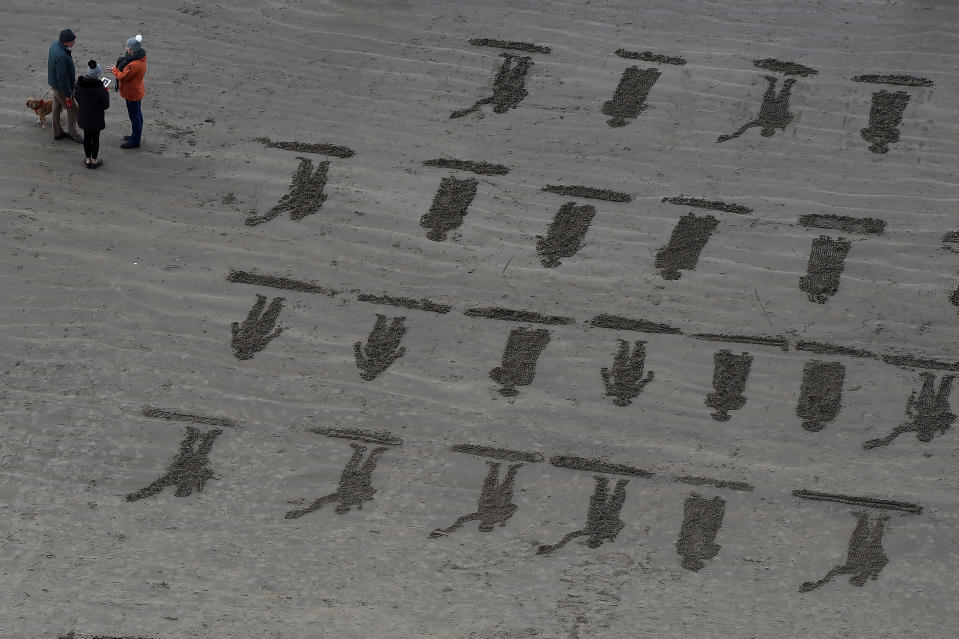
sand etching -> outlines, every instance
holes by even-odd
[[[668,56],[661,54],[655,54],[649,51],[637,52],[630,51],[620,48],[613,53],[618,56],[627,59],[633,59],[664,64],[669,64],[682,66],[688,62],[682,57]]]
[[[546,236],[537,236],[536,250],[542,265],[547,268],[555,268],[561,264],[560,258],[571,257],[577,253],[584,244],[585,235],[596,212],[595,207],[588,205],[576,206],[574,202],[569,202],[564,204],[556,214],[548,228]]]
[[[314,171],[312,159],[299,157],[300,164],[294,175],[287,194],[281,197],[280,202],[262,215],[251,214],[245,221],[247,226],[254,226],[270,221],[284,212],[289,212],[291,220],[298,221],[318,211],[327,197],[323,192],[327,179],[327,174],[330,160],[319,162]]]
[[[576,322],[572,318],[561,316],[546,315],[533,311],[510,309],[499,307],[493,307],[489,308],[471,308],[463,312],[465,316],[480,317],[497,320],[530,323],[538,323],[552,325],[567,325]]]
[[[885,363],[904,368],[916,368],[929,369],[959,372],[959,362],[955,361],[946,361],[932,358],[920,357],[908,354],[899,354],[895,355],[883,355],[880,359]]]
[[[361,293],[356,296],[356,300],[371,303],[395,306],[409,309],[442,314],[448,313],[453,308],[449,305],[439,304],[425,298],[417,299],[412,298],[389,296],[391,295],[377,295]]]
[[[359,341],[354,343],[354,348],[356,364],[361,371],[361,378],[366,381],[371,381],[388,368],[394,362],[406,353],[406,348],[399,345],[408,328],[404,325],[405,317],[395,317],[388,323],[387,317],[376,313],[376,321],[365,346]]]
[[[611,494],[608,488],[609,478],[602,476],[594,476],[596,485],[587,510],[587,520],[584,528],[567,534],[556,544],[544,544],[539,546],[536,555],[550,554],[561,548],[571,540],[578,537],[587,537],[585,544],[591,548],[597,548],[605,542],[613,542],[625,524],[619,517],[623,505],[625,501],[625,487],[629,481],[624,479],[618,480]]]
[[[790,492],[795,497],[817,501],[846,504],[855,506],[886,510],[890,510],[912,514],[919,514],[923,513],[923,507],[915,503],[848,495],[807,490],[794,490]]]
[[[755,60],[752,63],[758,68],[779,73],[786,75],[797,75],[803,77],[819,74],[817,70],[805,66],[797,63],[780,61],[772,58],[765,58],[767,59]]]
[[[228,275],[227,280],[231,282],[263,286],[285,290],[289,290],[329,296],[335,296],[341,292],[327,288],[315,283],[297,280],[279,276],[257,274],[233,269]]]
[[[365,429],[351,428],[325,427],[316,427],[308,429],[313,433],[320,434],[328,437],[360,441],[376,444],[394,446],[402,445],[403,440],[390,432],[386,430],[374,431]]]
[[[509,173],[509,169],[505,166],[479,161],[474,161],[462,160],[451,158],[438,158],[422,162],[424,166],[453,169],[451,170],[467,170],[482,175],[505,175]]]
[[[445,240],[449,232],[461,226],[468,212],[468,208],[476,194],[478,181],[473,178],[462,180],[451,176],[443,178],[439,189],[428,212],[421,217],[420,224],[423,228],[430,229],[426,237],[433,241],[441,241]]]
[[[724,349],[714,354],[713,392],[707,395],[705,404],[716,411],[710,414],[716,421],[727,421],[731,418],[727,411],[742,409],[748,399],[743,395],[753,359],[749,352],[744,352],[740,355],[735,355],[729,350]]]
[[[547,185],[541,189],[542,191],[562,195],[583,198],[596,199],[614,202],[632,202],[632,196],[627,193],[579,185]]]
[[[796,81],[792,78],[786,79],[778,95],[776,93],[775,88],[778,81],[774,76],[763,76],[769,84],[764,94],[757,117],[745,124],[732,134],[719,136],[716,141],[718,144],[738,137],[750,128],[761,127],[761,135],[765,137],[773,136],[776,128],[783,130],[793,120],[794,115],[788,111],[791,88]]]
[[[65,635],[61,635],[56,639],[151,639],[147,637],[127,635],[122,636],[92,635],[79,635],[74,632],[76,631],[71,631]]]
[[[797,416],[802,419],[802,429],[811,432],[819,432],[837,416],[841,408],[842,388],[845,377],[845,366],[839,362],[825,362],[811,360],[804,365],[800,394],[796,410]]]
[[[696,333],[688,336],[698,340],[731,343],[741,343],[768,346],[774,346],[779,348],[786,353],[789,349],[789,341],[783,336],[758,336],[742,335],[720,334]]]
[[[646,352],[644,341],[635,341],[632,352],[630,352],[630,343],[626,340],[618,340],[619,347],[615,355],[612,369],[604,367],[600,370],[606,391],[606,395],[614,398],[613,403],[618,406],[628,406],[642,391],[645,386],[653,380],[654,374],[651,370],[644,376],[644,371]]]
[[[622,464],[611,463],[600,459],[593,459],[570,455],[556,455],[549,458],[550,465],[586,472],[631,476],[645,478],[650,478],[654,476],[652,472],[642,469]]]
[[[846,233],[881,234],[885,231],[886,221],[875,218],[859,218],[844,216],[816,214],[802,215],[799,219],[799,224],[805,227],[811,227],[842,231]]]
[[[888,516],[865,512],[856,512],[857,523],[849,541],[846,562],[829,570],[824,577],[814,582],[805,582],[799,586],[799,592],[808,592],[818,588],[840,575],[850,575],[849,584],[861,587],[870,579],[875,580],[888,562],[888,558],[882,547],[882,538]]]
[[[959,286],[951,295],[949,299],[951,304],[955,306],[959,307]]]
[[[853,76],[852,80],[857,82],[874,83],[893,85],[921,87],[933,87],[935,82],[927,78],[907,75],[886,75],[866,74],[866,75]]]
[[[838,292],[841,272],[844,268],[844,261],[851,247],[851,243],[846,239],[842,237],[835,240],[827,236],[821,236],[812,240],[806,275],[801,277],[799,281],[799,289],[806,293],[809,300],[816,303],[825,304],[829,298]]]
[[[844,355],[853,357],[868,358],[876,358],[875,353],[862,349],[858,349],[829,343],[798,340],[795,346],[796,351],[805,351],[828,355]]]
[[[450,526],[446,528],[433,530],[429,536],[434,538],[446,535],[456,530],[469,521],[479,521],[478,529],[483,532],[492,531],[495,525],[504,526],[518,509],[517,505],[512,503],[513,495],[513,485],[516,473],[524,464],[511,464],[503,480],[499,481],[499,471],[501,464],[497,462],[486,462],[490,468],[483,483],[476,511],[460,517]]]
[[[267,137],[258,137],[254,139],[269,148],[276,148],[294,152],[322,154],[344,159],[352,157],[355,154],[353,150],[343,146],[318,143],[305,143],[297,141],[274,141]]]
[[[955,375],[942,375],[938,390],[934,389],[935,374],[928,372],[924,372],[919,374],[922,379],[922,386],[917,398],[915,391],[910,394],[905,411],[908,421],[896,427],[885,437],[866,441],[863,445],[864,450],[888,445],[900,435],[909,432],[915,432],[917,441],[930,442],[936,434],[944,434],[956,420],[956,415],[950,411],[950,403],[949,399]]]
[[[266,297],[258,294],[257,299],[243,323],[233,322],[231,326],[232,337],[231,344],[235,357],[240,360],[245,360],[253,358],[255,353],[261,351],[266,348],[270,341],[282,333],[282,327],[275,327],[277,319],[282,310],[285,297],[275,297],[266,308]]]
[[[723,523],[726,501],[719,497],[707,499],[692,492],[684,503],[684,512],[683,521],[679,537],[675,544],[676,552],[680,555],[682,568],[696,572],[705,566],[704,561],[716,557],[722,547],[714,542]]]
[[[518,56],[505,53],[500,54],[504,59],[495,77],[493,84],[493,95],[479,100],[470,107],[452,112],[449,119],[459,118],[476,111],[486,104],[493,104],[494,113],[501,114],[510,109],[514,109],[528,94],[525,85],[526,77],[533,63],[532,58],[528,56]]]
[[[515,386],[522,386],[531,384],[534,378],[536,365],[539,357],[550,341],[550,332],[546,329],[531,329],[520,327],[514,329],[510,332],[502,358],[502,365],[493,369],[489,373],[491,378],[501,386],[498,392],[505,397],[513,397],[519,394]]]
[[[899,127],[901,123],[904,111],[910,99],[909,93],[902,91],[889,92],[881,90],[872,94],[872,102],[870,110],[868,126],[861,130],[862,139],[870,143],[869,150],[878,154],[887,153],[889,149],[888,145],[898,142],[900,138]]]
[[[551,50],[550,47],[527,42],[512,41],[484,38],[475,38],[469,40],[469,44],[476,46],[483,46],[515,50],[519,50],[531,53],[536,53],[549,54]]]
[[[229,427],[239,427],[238,423],[234,420],[228,418],[199,415],[177,411],[171,411],[154,407],[144,406],[141,412],[142,415],[147,417],[175,421],[184,421],[214,426]]]
[[[593,317],[590,321],[590,325],[600,328],[606,328],[620,330],[628,330],[646,333],[682,334],[682,330],[662,323],[658,323],[641,319],[633,319],[604,313]]]
[[[619,83],[611,100],[604,103],[601,110],[601,114],[612,116],[606,123],[612,127],[621,127],[627,125],[627,119],[635,119],[646,108],[645,103],[649,92],[660,76],[660,71],[655,68],[650,68],[641,70],[635,65],[624,70]]]
[[[681,196],[675,197],[663,197],[662,202],[683,206],[689,206],[743,215],[749,214],[753,212],[752,208],[736,204],[713,200],[708,200],[701,198],[696,198]]]
[[[542,462],[544,458],[542,454],[495,447],[491,447],[473,444],[457,444],[450,447],[450,451],[495,458],[513,462],[518,462],[522,461],[532,463]]]
[[[338,487],[335,492],[317,499],[308,508],[291,510],[285,514],[285,519],[295,519],[318,510],[328,503],[339,502],[335,509],[336,514],[343,515],[349,512],[354,505],[361,510],[364,502],[372,500],[376,489],[372,487],[372,475],[380,456],[389,448],[385,446],[374,448],[364,461],[364,453],[368,448],[359,444],[351,443],[354,452],[342,472]]]
[[[672,232],[668,244],[660,248],[656,255],[655,268],[660,269],[663,279],[674,280],[681,278],[680,269],[691,270],[695,269],[702,251],[719,222],[712,215],[696,216],[693,212],[681,217]]]
[[[207,481],[215,477],[209,466],[209,455],[215,440],[223,431],[215,428],[205,432],[191,426],[186,426],[186,435],[180,444],[179,450],[172,463],[168,468],[167,473],[146,487],[125,496],[126,501],[135,501],[158,494],[169,486],[176,486],[175,497],[186,497],[195,492],[202,492]]]
[[[672,480],[694,486],[707,485],[722,489],[727,489],[737,491],[752,492],[755,487],[747,482],[736,481],[720,480],[711,478],[694,476],[677,476]]]

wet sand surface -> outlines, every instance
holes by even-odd
[[[938,637],[958,624],[959,440],[953,387],[959,364],[959,224],[956,220],[959,81],[954,56],[959,10],[952,2],[702,2],[392,1],[161,3],[138,6],[8,0],[0,46],[3,93],[0,245],[5,296],[0,309],[0,636],[42,638],[435,637],[439,638]],[[77,33],[74,58],[112,64],[130,36],[142,32],[149,62],[143,145],[128,152],[118,146],[129,129],[125,105],[115,92],[101,141],[102,168],[85,170],[81,145],[53,139],[23,102],[46,93],[46,51],[62,28]]]

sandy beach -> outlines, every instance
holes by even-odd
[[[144,6],[7,0],[0,39],[0,129],[9,147],[0,160],[0,243],[5,303],[0,304],[0,637],[14,639],[341,638],[949,638],[958,621],[959,435],[952,392],[959,365],[959,72],[959,5],[943,0],[697,2],[602,0],[155,2]],[[84,169],[82,147],[41,127],[24,100],[47,97],[46,51],[65,27],[75,31],[74,61],[113,64],[132,35],[142,33],[148,61],[142,147],[119,148],[130,129],[124,101],[112,91],[97,171]]]

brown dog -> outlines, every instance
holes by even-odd
[[[26,106],[35,112],[38,118],[38,122],[44,129],[46,126],[46,116],[52,113],[53,105],[53,99],[48,99],[44,100],[40,99],[28,99],[26,102]]]

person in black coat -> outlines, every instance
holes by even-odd
[[[100,132],[105,128],[105,110],[109,108],[110,100],[109,92],[102,82],[102,67],[94,60],[89,60],[88,65],[89,70],[82,76],[78,77],[74,93],[74,97],[79,109],[77,123],[84,133],[83,140],[85,156],[85,164],[87,168],[95,169],[103,165],[103,160],[98,158]]]

